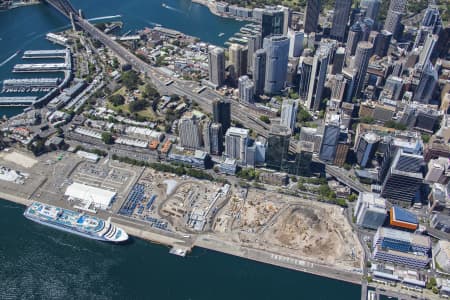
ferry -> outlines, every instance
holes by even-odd
[[[34,202],[25,210],[24,215],[26,218],[43,225],[91,239],[107,242],[119,243],[128,240],[128,234],[122,229],[110,223],[99,218],[88,215],[84,213],[80,213],[70,210],[38,202]]]

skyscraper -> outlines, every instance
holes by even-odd
[[[306,106],[308,110],[315,111],[319,110],[321,102],[323,98],[324,87],[327,73],[327,69],[329,60],[329,47],[321,46],[314,57],[313,64],[311,72],[311,78],[309,83],[307,100],[306,101]]]
[[[280,93],[282,89],[284,89],[286,80],[288,63],[289,39],[285,36],[275,35],[265,38],[264,41],[263,46],[266,51],[267,55],[264,90],[265,93],[270,95]]]
[[[268,144],[266,152],[266,163],[267,167],[277,170],[280,170],[284,161],[287,161],[291,134],[291,130],[283,126],[277,125],[272,125],[268,138]]]
[[[344,100],[345,90],[346,92],[347,81],[343,75],[341,74],[337,74],[334,79],[331,94],[331,98],[330,100],[337,102],[341,102]]]
[[[304,34],[303,32],[299,32],[290,30],[288,32],[288,36],[290,40],[289,53],[289,57],[300,57],[303,50],[303,46]]]
[[[423,45],[426,39],[429,34],[439,34],[443,26],[442,21],[440,15],[438,6],[430,4],[426,10],[420,27],[417,33],[413,48],[417,48]]]
[[[255,95],[262,95],[264,92],[265,76],[266,68],[267,54],[265,49],[258,49],[253,56],[253,72],[252,70],[253,79],[255,87]]]
[[[253,35],[248,37],[248,41],[247,45],[248,49],[247,58],[247,73],[249,74],[253,74],[254,55],[257,50],[261,48],[261,35],[259,34],[257,35]]]
[[[309,57],[301,57],[299,65],[298,73],[299,77],[299,95],[301,100],[306,101],[306,100],[308,96],[309,86],[311,78],[311,74],[313,65],[313,58]]]
[[[178,127],[180,141],[180,145],[187,148],[192,149],[197,149],[201,147],[202,143],[202,133],[200,124],[200,120],[193,114],[186,114],[180,119]]]
[[[419,83],[414,93],[413,100],[421,103],[428,104],[432,98],[434,91],[435,93],[435,88],[438,82],[438,75],[437,71],[429,61],[422,71]]]
[[[399,149],[395,156],[384,180],[382,186],[382,191],[381,195],[389,200],[396,201],[403,201],[411,203],[416,196],[423,182],[423,173],[424,161],[423,156],[419,155],[411,154],[405,152],[401,149]]]
[[[438,34],[443,25],[438,6],[434,4],[430,4],[426,10],[423,18],[421,26],[425,27],[429,27],[431,28],[431,32],[430,33],[434,34]]]
[[[359,139],[356,146],[356,154],[357,162],[360,166],[364,168],[368,166],[373,157],[375,153],[377,144],[379,140],[379,136],[372,132],[368,132],[361,137]]]
[[[333,58],[333,64],[331,74],[335,75],[341,73],[344,65],[345,55],[346,49],[343,47],[339,47],[336,51]]]
[[[344,41],[347,23],[349,18],[352,0],[336,0],[335,2],[333,20],[330,35],[333,38],[339,41]]]
[[[356,51],[357,45],[362,39],[362,29],[359,21],[356,21],[350,28],[348,35],[346,46],[345,61],[348,62],[350,57],[354,55]]]
[[[204,124],[203,132],[203,136],[205,147],[205,151],[214,155],[221,155],[223,150],[223,137],[222,128],[221,124],[217,123],[212,123],[209,121]]]
[[[333,160],[334,165],[342,167],[345,163],[347,160],[348,152],[350,147],[349,146],[351,142],[351,140],[348,133],[348,130],[341,130],[339,136],[338,142],[336,146],[336,152],[335,156],[334,161]]]
[[[296,123],[296,119],[298,107],[298,101],[290,99],[288,99],[283,101],[281,111],[281,116],[280,125],[285,127],[291,129],[292,133],[294,131]]]
[[[203,122],[203,126],[202,130],[204,149],[205,147],[205,152],[210,153],[211,153],[211,147],[210,134],[210,130],[211,124],[212,124],[210,120],[205,120],[207,121]]]
[[[316,32],[319,22],[319,17],[321,5],[321,0],[307,0],[307,4],[306,9],[304,16],[304,31],[307,35],[308,34],[312,32]]]
[[[323,161],[327,163],[333,163],[335,159],[338,142],[339,142],[340,132],[339,124],[334,123],[330,123],[325,125],[325,127],[322,142],[320,147],[319,158]]]
[[[383,30],[378,34],[376,35],[373,42],[372,42],[374,46],[374,54],[380,57],[385,57],[388,53],[390,44],[392,37],[392,33],[388,31],[384,30]]]
[[[246,73],[247,69],[246,66],[246,62],[244,54],[244,48],[242,45],[238,44],[231,44],[229,48],[229,56],[230,64],[233,66],[235,79],[236,80],[241,76]]]
[[[371,43],[363,41],[364,42],[359,42],[356,50],[354,62],[354,69],[356,70],[355,87],[355,96],[358,97],[361,92],[363,88],[366,74],[370,58],[372,54],[373,46]]]
[[[255,87],[253,81],[246,75],[240,77],[238,81],[239,97],[240,102],[247,103],[253,103],[255,92]]]
[[[420,53],[418,64],[423,67],[425,67],[426,63],[431,60],[431,58],[433,51],[438,39],[438,35],[429,34],[426,38],[424,44]]]
[[[249,130],[247,129],[231,127],[227,131],[225,137],[225,157],[238,160],[240,163],[245,165],[247,161],[247,149],[249,137]]]
[[[261,37],[263,40],[267,37],[274,35],[282,35],[284,27],[284,20],[285,12],[281,9],[273,7],[265,9],[262,15],[261,26]]]
[[[366,41],[368,41],[370,33],[372,30],[374,26],[374,21],[371,19],[366,17],[361,20],[362,37],[361,40]]]
[[[400,22],[403,14],[404,14],[406,7],[406,0],[391,0],[384,26],[384,29],[392,33],[395,39],[399,38],[400,33],[401,26]]]
[[[366,12],[366,16],[376,22],[378,18],[378,15],[381,4],[381,1],[379,0],[362,0],[360,5]]]
[[[221,100],[217,100],[213,102],[213,119],[214,123],[220,123],[222,126],[222,132],[226,132],[231,125],[231,103],[227,101]]]
[[[225,79],[225,54],[223,48],[210,46],[208,50],[209,70],[209,81],[218,87],[222,85]]]
[[[283,12],[284,13],[283,24],[283,35],[287,35],[289,28],[289,27],[291,20],[291,13],[292,13],[290,8],[282,6],[278,6]]]

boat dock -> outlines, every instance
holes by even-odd
[[[57,49],[55,50],[31,50],[25,51],[22,57],[24,59],[48,59],[57,58],[64,59],[69,52],[66,48],[62,50]]]
[[[22,97],[0,97],[0,106],[29,106],[33,104],[37,99],[37,97],[35,96],[26,96]]]
[[[26,79],[7,79],[3,81],[3,88],[2,92],[10,93],[13,92],[44,92],[56,87],[57,87],[61,80],[60,78],[30,78]]]
[[[15,73],[37,72],[57,72],[66,70],[70,69],[70,65],[66,63],[41,63],[39,64],[18,64],[14,66],[13,71]]]

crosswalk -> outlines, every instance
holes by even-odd
[[[274,260],[278,261],[295,265],[304,267],[313,268],[314,266],[314,264],[313,263],[297,259],[285,256],[273,254],[270,255],[271,259]]]

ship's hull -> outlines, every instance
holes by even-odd
[[[104,238],[104,237],[92,234],[85,233],[79,231],[74,228],[69,227],[58,224],[54,224],[54,223],[50,221],[46,221],[34,216],[30,215],[25,211],[24,216],[28,219],[32,221],[48,227],[49,227],[62,231],[80,236],[86,238],[99,241],[114,243],[119,243],[124,242],[123,240],[117,241],[112,240]]]

